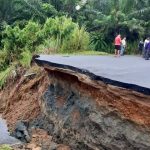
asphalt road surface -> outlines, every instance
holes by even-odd
[[[120,57],[108,56],[58,56],[44,55],[40,55],[40,58],[39,56],[38,60],[42,60],[58,64],[61,64],[71,66],[82,69],[88,70],[88,71],[93,73],[96,75],[120,82],[132,84],[136,85],[150,89],[150,60],[144,60],[143,58],[136,56],[124,56]]]

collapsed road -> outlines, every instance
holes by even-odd
[[[150,61],[146,61],[143,59],[139,57],[133,56],[125,56],[120,58],[116,58],[112,56],[72,56],[68,57],[56,56],[41,55],[36,61],[41,63],[39,64],[43,64],[61,68],[64,69],[69,69],[76,72],[87,75],[88,76],[94,80],[100,80],[107,84],[115,85],[118,86],[130,89],[150,95],[150,80],[149,76],[150,72]]]
[[[149,76],[150,72],[150,61],[145,61],[138,57],[127,56],[119,58],[115,58],[111,56],[72,56],[68,57],[56,56],[41,55],[34,60],[38,65],[42,67],[47,71],[49,78],[49,86],[39,102],[43,113],[48,119],[51,125],[51,128],[45,128],[53,137],[57,143],[63,143],[68,145],[73,149],[77,149],[86,150],[90,149],[111,150],[150,150],[150,80]]]
[[[58,150],[64,146],[69,150],[150,150],[150,91],[149,68],[150,62],[146,61],[139,57],[128,56],[117,58],[110,56],[55,56],[41,55],[33,57],[32,66],[28,72],[34,73],[33,76],[26,76],[27,73],[21,69],[16,80],[9,80],[9,84],[7,86],[0,94],[1,108],[2,116],[7,122],[10,133],[23,142],[28,143],[25,147],[32,146],[48,150]],[[40,67],[33,63],[35,61]]]

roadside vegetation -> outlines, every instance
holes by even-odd
[[[12,148],[11,147],[7,145],[2,145],[4,146],[0,146],[0,150],[12,150]]]
[[[44,54],[57,54],[68,55],[72,54],[77,55],[100,55],[111,54],[114,52],[114,48],[113,44],[115,35],[120,32],[122,36],[127,36],[127,54],[138,54],[137,46],[140,39],[144,38],[150,34],[149,27],[150,29],[150,1],[148,0],[110,0],[56,0],[58,1],[50,0],[0,0],[0,89],[4,84],[6,79],[9,74],[12,67],[21,66],[29,68],[32,55],[41,53]]]

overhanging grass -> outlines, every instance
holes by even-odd
[[[19,60],[21,65],[24,67],[29,68],[30,67],[30,63],[32,58],[32,55],[30,51],[27,50],[22,53],[21,54],[21,59]]]
[[[5,83],[6,80],[10,73],[12,69],[12,67],[10,67],[5,70],[1,72],[0,73],[0,90],[2,88]]]

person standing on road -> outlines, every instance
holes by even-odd
[[[143,54],[144,44],[143,40],[140,40],[139,44],[138,45],[138,50],[141,56]]]
[[[149,41],[145,46],[145,60],[149,60],[150,56],[150,38]]]
[[[118,57],[120,56],[121,46],[121,35],[120,34],[116,36],[115,41],[115,56],[119,56]]]
[[[145,59],[146,55],[146,47],[149,42],[150,38],[149,37],[145,39],[144,43],[143,56]]]
[[[121,42],[121,56],[123,56],[125,51],[126,45],[126,37],[124,37]]]

